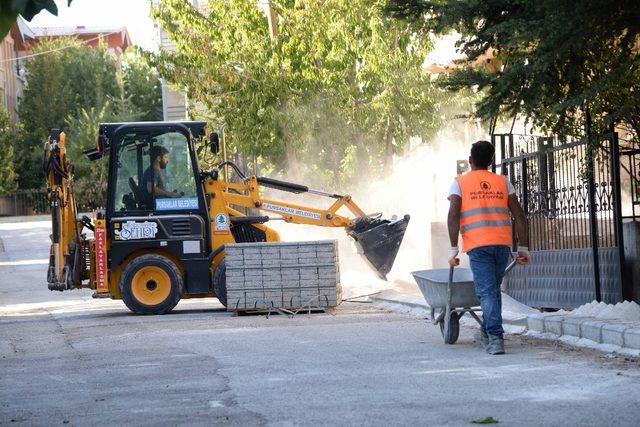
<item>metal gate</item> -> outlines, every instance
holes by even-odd
[[[506,134],[492,134],[492,142],[496,148],[496,164],[493,170],[508,176],[515,188],[529,222],[529,245],[532,257],[531,265],[513,270],[503,284],[505,292],[529,306],[557,308],[575,307],[594,300],[615,303],[629,298],[631,285],[625,276],[625,263],[622,225],[619,140],[616,132],[592,138],[591,143],[586,140],[567,142],[554,137]]]

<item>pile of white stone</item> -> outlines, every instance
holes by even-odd
[[[640,322],[640,305],[634,302],[626,301],[615,304],[607,304],[603,302],[598,302],[594,301],[583,305],[573,311],[569,312],[568,316],[579,317],[592,317],[598,319],[614,319],[633,322]]]
[[[609,304],[594,301],[583,305],[572,311],[561,311],[550,313],[541,313],[529,314],[527,318],[527,329],[535,333],[542,333],[552,336],[557,336],[568,342],[590,346],[589,343],[604,345],[611,349],[629,349],[640,350],[640,305],[634,302],[627,301],[614,304]]]

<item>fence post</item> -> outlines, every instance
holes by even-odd
[[[491,143],[494,148],[494,156],[493,161],[491,167],[493,173],[497,172],[496,171],[496,158],[495,154],[496,144],[496,135],[492,133],[491,136]]]
[[[599,262],[598,227],[597,220],[597,213],[595,203],[595,167],[593,142],[591,128],[591,117],[588,107],[585,112],[587,143],[587,166],[589,213],[590,230],[593,262],[593,271],[595,290],[595,298],[597,302],[601,302],[601,288]]]
[[[529,216],[528,195],[528,180],[527,161],[527,157],[521,159],[521,202],[525,217],[528,221]],[[535,250],[536,246],[531,243],[534,243],[529,239],[530,248]],[[514,237],[513,241],[514,247],[513,249],[516,249],[516,240]],[[512,232],[515,238],[515,227],[513,227]],[[529,237],[531,237],[531,228],[529,227]]]
[[[611,133],[610,162],[611,176],[613,189],[614,201],[614,219],[616,243],[618,247],[619,255],[619,260],[620,274],[622,289],[622,294],[623,300],[631,301],[633,297],[633,286],[628,279],[627,274],[624,245],[623,230],[623,220],[622,215],[620,165],[620,158],[618,134],[613,129]]]

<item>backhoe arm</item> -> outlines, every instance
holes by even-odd
[[[237,207],[256,209],[275,214],[290,223],[314,225],[328,227],[343,227],[355,241],[359,251],[382,278],[390,271],[402,241],[409,219],[409,214],[400,219],[385,220],[381,218],[381,214],[368,215],[347,195],[340,195],[311,189],[306,186],[264,177],[240,177],[244,180],[238,183],[217,180],[218,173],[213,173],[205,182],[205,190],[213,198],[222,197],[229,210],[235,212]],[[309,193],[335,199],[328,208],[323,209],[266,198],[262,196],[260,190],[261,186],[297,194]],[[355,216],[350,218],[338,213],[343,207]]]
[[[52,226],[50,260],[47,278],[49,289],[61,291],[81,286],[82,272],[79,267],[81,255],[81,249],[80,234],[82,227],[77,220],[77,213],[75,201],[73,195],[73,167],[66,155],[66,134],[60,130],[52,129],[46,145],[43,161],[43,167],[47,180],[52,220]]]
[[[219,188],[223,189],[225,199],[228,204],[232,205],[261,210],[279,215],[287,222],[330,227],[351,227],[355,226],[355,220],[338,214],[338,210],[345,207],[358,218],[367,216],[364,212],[350,197],[320,192],[316,190],[310,190],[306,187],[295,184],[291,186],[276,185],[272,183],[289,184],[282,181],[278,181],[260,177],[251,176],[242,183],[218,182]],[[260,185],[296,193],[309,192],[326,196],[336,199],[334,203],[326,209],[322,209],[265,198],[260,195],[259,189]],[[269,184],[264,184],[267,179]]]

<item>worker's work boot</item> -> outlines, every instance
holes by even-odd
[[[479,331],[474,334],[474,340],[478,343],[479,343],[482,348],[486,350],[489,344],[489,337],[486,331],[482,328]]]
[[[494,355],[503,354],[505,353],[504,348],[504,340],[502,335],[498,335],[488,334],[489,342],[486,348],[487,353]]]

